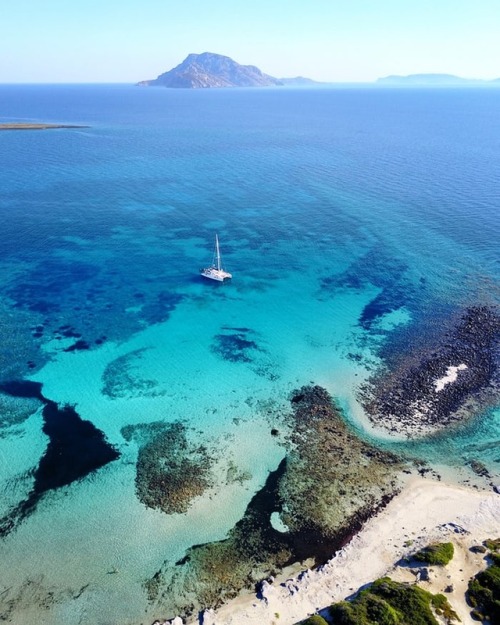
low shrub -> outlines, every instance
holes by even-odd
[[[444,595],[440,594],[437,594],[432,596],[431,602],[434,609],[437,614],[444,617],[448,622],[452,620],[460,620],[457,614],[451,607],[448,601]]]
[[[485,570],[477,574],[474,578],[469,581],[468,590],[468,599],[470,604],[474,609],[472,615],[475,620],[488,620],[493,625],[500,625],[500,555],[493,553],[491,556],[493,564]]]
[[[449,541],[448,543],[437,543],[426,547],[413,555],[414,559],[420,562],[426,563],[430,565],[438,565],[443,566],[449,563],[453,557],[454,553],[454,545]]]
[[[328,625],[327,621],[322,617],[319,615],[313,615],[306,619],[307,620],[301,622],[300,625]]]
[[[414,585],[409,585],[395,582],[388,578],[381,578],[373,583],[368,589],[361,591],[357,597],[351,602],[344,601],[331,606],[329,612],[334,625],[439,625],[433,613],[432,608],[449,621],[458,619],[444,595],[434,595]]]
[[[483,542],[483,545],[488,549],[493,552],[498,551],[500,550],[500,538],[496,538],[498,539],[488,539]]]

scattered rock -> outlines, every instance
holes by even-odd
[[[473,459],[468,462],[468,463],[471,468],[478,476],[483,477],[489,478],[491,477],[485,465],[481,462],[477,460]]]
[[[428,569],[424,567],[420,569],[419,569],[416,576],[416,581],[424,581],[426,582],[430,580],[430,578],[429,569]]]
[[[201,613],[200,618],[200,625],[217,625],[216,620],[216,615],[214,610],[212,609],[206,609]]]

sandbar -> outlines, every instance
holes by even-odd
[[[88,128],[88,126],[78,125],[60,124],[38,123],[26,123],[0,123],[0,130],[34,130],[57,129],[67,129],[84,128]]]

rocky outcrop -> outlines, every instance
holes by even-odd
[[[140,81],[139,86],[159,86],[173,88],[192,88],[251,87],[278,86],[283,83],[278,79],[263,73],[260,69],[252,65],[240,65],[229,57],[213,53],[206,52],[201,54],[189,54],[183,62],[169,71],[163,73],[153,80]]]
[[[373,423],[392,432],[408,436],[423,435],[442,429],[483,409],[496,398],[500,384],[499,374],[500,354],[500,316],[497,307],[478,306],[467,309],[453,325],[436,334],[429,343],[411,345],[387,371],[382,371],[374,376],[363,392],[363,399],[366,410]]]

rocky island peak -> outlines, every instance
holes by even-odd
[[[172,69],[159,75],[156,79],[138,82],[139,86],[160,86],[174,88],[209,88],[232,87],[250,87],[279,86],[283,84],[280,80],[264,73],[254,65],[242,65],[227,56],[209,52],[199,54],[191,53],[178,65]]]

